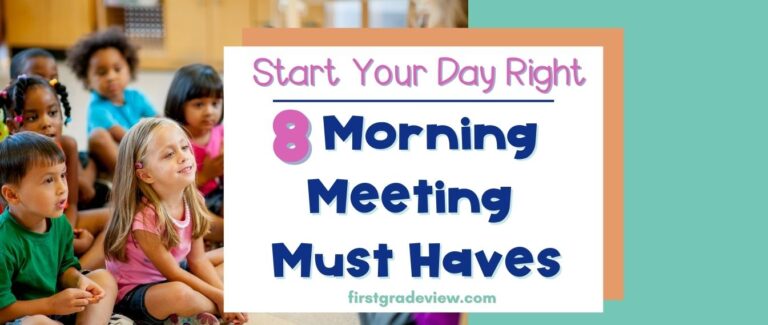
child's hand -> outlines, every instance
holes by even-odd
[[[248,320],[248,318],[247,313],[223,313],[222,318],[226,324],[245,324]]]
[[[50,313],[57,315],[67,315],[82,312],[89,303],[93,296],[90,292],[80,289],[70,288],[62,291],[48,298],[49,299]]]
[[[215,299],[214,302],[216,305],[220,316],[221,314],[223,318],[224,317],[225,317],[223,300],[223,296],[221,299]]]
[[[208,179],[214,179],[217,177],[223,176],[224,170],[224,158],[223,154],[213,158],[208,158],[207,156],[203,163],[203,167],[202,174]]]
[[[87,292],[92,296],[88,299],[90,303],[98,303],[105,295],[104,290],[97,284],[90,279],[85,276],[81,276],[78,282],[78,288]]]
[[[88,230],[84,229],[77,228],[73,230],[74,236],[73,247],[76,255],[80,255],[86,252],[92,245],[94,238],[92,234]]]
[[[230,324],[230,323],[235,324],[244,324],[248,321],[248,317],[246,313],[224,313],[223,295],[222,297],[214,298],[217,306],[218,311],[225,323]]]

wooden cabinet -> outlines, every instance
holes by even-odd
[[[223,69],[223,54],[224,46],[237,46],[242,44],[242,29],[256,25],[257,0],[161,0],[163,15],[164,35],[160,41],[147,43],[137,42],[141,47],[139,54],[142,68],[175,70],[184,65],[195,63],[204,63],[209,64],[219,70]],[[100,22],[100,28],[124,23],[124,17],[120,16],[118,8],[102,8],[103,12],[104,22]]]
[[[6,30],[6,42],[10,48],[17,48],[38,47],[64,50],[68,48],[84,35],[95,30],[94,0],[4,0],[2,9],[4,13]]]
[[[164,0],[165,33],[164,42],[164,48],[167,59],[172,68],[192,63],[210,63],[210,17],[211,13],[207,10],[212,1],[208,0]],[[149,52],[143,56],[149,56]]]

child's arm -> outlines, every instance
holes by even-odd
[[[42,298],[38,299],[25,301],[17,301],[1,309],[0,310],[0,324],[4,324],[13,320],[27,316],[36,315],[48,315],[53,314],[49,306],[48,298]]]
[[[91,246],[93,242],[93,235],[86,230],[80,229],[76,229],[78,220],[77,212],[79,177],[78,173],[80,164],[79,157],[77,149],[77,145],[74,139],[68,136],[62,136],[61,143],[66,158],[68,193],[68,207],[64,210],[71,227],[74,231],[75,237],[73,244],[75,254],[79,255],[87,251]]]
[[[40,299],[25,301],[17,301],[1,309],[0,310],[0,324],[4,324],[19,318],[32,315],[40,314],[44,315],[49,314],[47,300],[45,297]]]
[[[44,314],[47,310],[48,305],[44,299],[39,299],[27,301],[18,301],[16,297],[11,290],[13,281],[12,274],[17,273],[16,260],[8,253],[10,250],[4,248],[0,253],[0,324],[4,324],[15,319],[29,315],[36,314]]]
[[[73,267],[69,267],[59,278],[60,281],[65,288],[75,288],[89,293],[90,295],[88,299],[89,303],[98,303],[105,295],[103,289],[97,284],[87,277],[82,274],[78,270]]]
[[[78,183],[79,157],[78,158],[77,144],[73,138],[66,136],[61,136],[61,145],[66,158],[67,176],[66,176],[68,187],[68,205],[65,210],[65,214],[72,228],[75,228],[77,221],[77,213],[78,191],[77,187]]]
[[[35,315],[46,315],[57,314],[64,315],[82,311],[88,303],[87,298],[92,297],[89,292],[77,289],[68,289],[49,297],[23,301],[19,301],[11,290],[13,281],[12,274],[20,270],[16,267],[17,261],[7,253],[7,249],[0,252],[0,307],[0,324],[26,316]]]
[[[160,273],[170,281],[179,281],[184,283],[213,301],[218,306],[223,306],[223,293],[222,289],[216,288],[203,280],[181,268],[169,251],[163,245],[159,236],[151,232],[142,230],[134,230],[133,235],[142,250],[152,263],[160,272]]]
[[[89,303],[89,298],[93,298],[89,292],[78,289],[67,289],[49,297],[24,301],[17,301],[1,309],[0,310],[0,323],[5,324],[3,323],[27,316],[36,315],[67,315],[83,311]]]
[[[204,247],[203,237],[200,237],[192,242],[191,250],[187,257],[190,270],[196,276],[217,288],[223,290],[223,284],[221,280],[218,276],[212,264],[205,254]],[[215,302],[224,320],[228,322],[233,322],[236,324],[243,324],[248,321],[247,314],[241,313],[224,313],[223,306],[223,298],[221,302]]]
[[[126,132],[115,117],[102,107],[104,105],[91,103],[88,114],[88,121],[89,129],[95,129],[100,128],[105,130],[109,133],[113,140],[119,143]],[[89,138],[93,135],[90,131]]]
[[[108,131],[114,140],[118,143],[120,143],[122,139],[125,135],[126,131],[123,127],[118,125],[114,125],[108,129]]]
[[[223,284],[210,261],[205,254],[204,247],[203,237],[193,240],[190,253],[188,254],[187,259],[191,273],[195,275],[209,284],[219,289],[223,290]]]
[[[214,179],[218,177],[223,176],[224,170],[224,158],[223,154],[213,158],[206,156],[202,165],[202,169],[200,171],[196,176],[196,186],[199,187]]]
[[[78,173],[78,184],[79,192],[78,203],[81,199],[87,203],[92,201],[96,194],[94,186],[97,174],[97,168],[95,163],[92,158],[88,157],[87,160],[86,167],[82,167],[82,161]]]
[[[101,299],[104,294],[103,290],[97,285],[93,283],[90,279],[81,273],[80,271],[73,267],[69,267],[65,272],[60,275],[59,280],[63,288],[77,288],[82,289],[88,291],[92,293],[95,300]]]

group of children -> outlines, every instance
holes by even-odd
[[[66,87],[59,82],[56,62],[51,54],[41,49],[28,49],[13,57],[11,69],[11,83],[0,91],[0,106],[8,134],[0,134],[0,281],[0,324],[160,324],[218,324],[220,320],[237,324],[247,322],[247,315],[242,313],[223,313],[223,253],[221,248],[206,251],[204,240],[221,243],[223,239],[223,84],[217,72],[210,66],[198,64],[182,67],[175,75],[168,94],[163,118],[159,118],[151,104],[140,91],[126,87],[135,76],[138,63],[137,51],[120,31],[114,29],[88,35],[67,52],[67,63],[92,95],[88,110],[88,153],[79,152],[77,143],[61,131],[71,120],[71,108]],[[111,200],[107,206],[93,209],[77,209],[94,199],[96,175],[111,175]]]

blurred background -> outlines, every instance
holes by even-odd
[[[130,39],[139,47],[140,64],[136,80],[131,86],[144,92],[158,112],[162,112],[168,87],[177,68],[197,62],[209,64],[221,71],[223,67],[223,47],[240,45],[242,27],[280,28],[408,28],[467,27],[468,0],[0,0],[0,84],[8,85],[10,59],[12,55],[27,48],[38,47],[52,52],[57,58],[60,81],[68,87],[73,108],[73,122],[63,131],[77,140],[81,149],[86,143],[86,117],[89,94],[64,63],[66,50],[80,38],[92,32],[115,26],[122,28]]]
[[[0,0],[3,4],[1,18],[5,45],[14,53],[19,49],[37,47],[53,50],[65,50],[83,35],[112,26],[119,26],[142,48],[141,55],[142,69],[173,69],[191,63],[207,63],[221,68],[223,60],[223,45],[240,45],[241,31],[243,27],[334,28],[393,28],[416,27],[467,27],[467,0]]]

